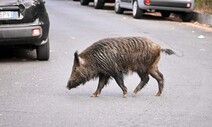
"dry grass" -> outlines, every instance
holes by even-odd
[[[207,13],[212,14],[212,0],[195,0],[195,11],[203,13]]]

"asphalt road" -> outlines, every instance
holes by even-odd
[[[143,19],[137,20],[132,18],[131,12],[120,15],[115,14],[112,7],[108,6],[103,10],[95,10],[92,3],[88,6],[80,6],[79,2],[74,2],[71,0],[46,0],[46,4],[49,14],[51,22],[50,38],[51,50],[51,57],[49,61],[36,61],[35,51],[31,51],[19,49],[8,49],[0,48],[0,127],[85,127],[115,127],[119,126],[128,127],[208,127],[212,126],[212,85],[212,30],[209,28],[206,30],[189,23],[184,23],[171,19],[164,19],[157,16],[152,16],[146,15]],[[172,56],[162,55],[159,67],[165,78],[165,87],[162,96],[156,98],[157,87],[157,83],[152,77],[144,89],[135,97],[132,96],[132,92],[139,82],[139,77],[135,74],[129,75],[125,77],[125,83],[128,88],[128,98],[122,98],[122,92],[116,83],[112,80],[108,86],[104,88],[99,98],[91,98],[90,95],[96,90],[98,79],[87,82],[85,85],[69,91],[65,87],[70,75],[73,62],[73,55],[76,50],[81,51],[94,42],[100,39],[108,37],[117,37],[121,36],[144,36],[149,38],[166,48],[170,48],[176,52],[179,56],[173,55]]]

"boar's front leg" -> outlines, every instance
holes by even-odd
[[[97,89],[91,96],[92,97],[98,97],[100,94],[103,87],[107,84],[110,77],[111,76],[103,75],[105,74],[100,74],[99,77],[99,81]]]
[[[123,92],[123,96],[124,98],[127,97],[127,88],[124,84],[124,79],[123,74],[119,73],[121,74],[117,74],[113,77],[119,86],[122,90]]]

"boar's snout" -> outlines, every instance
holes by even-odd
[[[69,90],[73,88],[75,88],[81,84],[82,83],[75,82],[77,81],[69,80],[67,84],[67,89],[69,89]]]
[[[71,88],[71,80],[69,80],[67,84],[67,87],[66,87],[69,91]]]
[[[75,83],[71,80],[69,80],[67,84],[67,89],[69,89],[69,90],[78,86],[79,85],[75,85],[77,84]]]

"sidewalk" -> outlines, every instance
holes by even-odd
[[[198,22],[202,24],[207,24],[211,26],[212,26],[212,15],[208,14],[198,13],[199,12],[194,12],[193,20]]]

